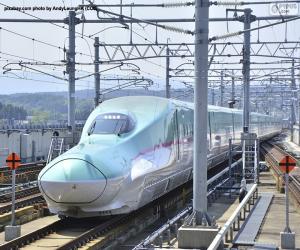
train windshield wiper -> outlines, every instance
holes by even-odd
[[[117,133],[115,134],[118,136],[120,136],[122,131],[123,125],[124,125],[126,121],[124,120],[119,120],[117,124],[121,121],[121,126],[119,128]]]
[[[97,121],[95,121],[92,127],[91,127],[89,132],[88,133],[89,137],[93,132],[95,128],[96,122]]]

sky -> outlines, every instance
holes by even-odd
[[[67,80],[61,80],[56,78],[67,78],[66,69],[62,61],[66,59],[63,48],[68,48],[68,31],[66,25],[49,23],[7,23],[1,22],[0,37],[0,94],[6,94],[28,92],[63,91],[67,91],[68,85]],[[18,19],[22,18],[41,19],[64,19],[68,16],[68,11],[54,10],[53,7],[78,6],[83,1],[58,0],[54,1],[34,0],[0,0],[0,13],[1,19],[6,18]],[[81,63],[93,63],[94,48],[93,47],[94,39],[88,36],[100,31],[98,35],[101,43],[129,43],[130,32],[122,28],[120,24],[109,24],[97,23],[95,24],[76,25],[76,62]],[[103,77],[109,77],[117,75],[121,77],[144,77],[152,79],[155,83],[152,88],[160,89],[164,88],[164,81],[166,73],[166,58],[158,58],[145,61],[140,60],[132,62],[142,70],[139,75],[129,70],[116,68],[109,71],[110,65],[100,65],[100,70],[108,70],[103,73]],[[265,29],[259,32],[253,32],[251,39],[255,42],[258,38],[262,41],[270,41],[299,40],[300,35],[299,28],[300,21],[295,21],[288,24]],[[140,19],[153,18],[192,18],[194,14],[194,7],[162,8],[133,8],[133,16]],[[134,24],[133,42],[139,43],[143,42],[150,43],[155,41],[156,30],[152,26],[143,24]],[[223,35],[227,33],[242,30],[242,23],[210,22],[209,36]],[[158,42],[178,42],[186,43],[194,41],[194,36],[158,29]],[[271,14],[269,5],[261,5],[257,6],[251,5],[254,14],[258,16],[267,16]],[[210,17],[226,17],[226,7],[213,5],[210,9]],[[76,76],[89,75],[94,69],[94,65],[76,65]],[[76,82],[76,89],[93,89],[93,77],[89,77]],[[96,20],[97,16],[94,10],[88,10],[83,13],[79,11],[76,17]],[[191,63],[192,58],[188,59],[182,58],[171,58],[170,67],[175,68],[182,63]],[[182,81],[193,82],[192,78],[171,79],[171,87],[183,87]],[[168,25],[193,31],[194,23],[171,23]],[[26,14],[13,10],[5,10],[5,6],[12,6],[12,2],[14,7],[28,7],[32,10],[26,10]],[[100,86],[104,89],[120,83],[116,81],[102,81]],[[20,61],[24,63],[44,62],[49,65],[29,65],[25,68],[18,65]],[[109,4],[117,3],[121,1],[95,0],[96,4]],[[225,58],[215,59],[221,62],[237,61],[241,58]],[[170,1],[152,0],[151,3],[170,3],[183,2],[176,0]],[[243,36],[238,36],[225,41],[243,42]],[[149,3],[149,1],[129,1],[123,0],[123,3]],[[123,15],[130,15],[130,8],[123,8]],[[119,8],[104,8],[109,11],[119,13]],[[100,58],[104,59],[104,51],[100,51]],[[272,59],[258,58],[262,62]],[[221,68],[226,66],[221,64],[213,67]],[[252,27],[256,27],[259,22],[254,22]],[[263,21],[258,25],[264,25],[268,23]],[[236,66],[241,70],[241,64]],[[232,12],[227,16],[232,17]],[[108,17],[106,14],[101,17]],[[52,10],[42,10],[47,8]]]

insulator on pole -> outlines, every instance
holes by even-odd
[[[195,5],[195,1],[191,1],[193,2],[178,2],[168,3],[164,3],[162,6],[166,8],[180,7],[184,7],[191,6]]]

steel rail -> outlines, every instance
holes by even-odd
[[[44,161],[39,161],[37,162],[25,163],[21,164],[19,168],[18,167],[18,172],[27,171],[30,169],[38,168],[43,167],[44,167],[46,162]],[[8,173],[12,171],[6,166],[2,166],[4,167],[0,167],[0,173]]]
[[[44,237],[56,231],[60,228],[64,227],[65,221],[67,220],[60,220],[52,223],[46,226],[35,231],[22,236],[15,239],[2,245],[0,245],[0,250],[12,250],[21,248],[24,245],[39,239],[39,238]]]
[[[15,195],[16,195],[16,199],[24,198],[24,197],[35,194],[40,192],[38,186],[33,186],[35,187],[31,187],[27,188],[17,191]],[[4,203],[12,200],[11,199],[12,194],[10,191],[9,193],[1,194],[0,197],[0,203]]]
[[[20,208],[31,205],[42,202],[44,202],[44,200],[41,194],[35,194],[28,197],[17,200],[15,204],[15,208]],[[0,207],[0,214],[2,214],[7,213],[11,211],[11,203],[1,206]]]
[[[64,250],[75,249],[79,248],[84,245],[88,242],[99,237],[102,234],[110,229],[119,225],[122,221],[127,221],[125,220],[130,219],[130,214],[127,214],[123,215],[117,216],[112,219],[105,222],[93,228],[82,234],[73,240],[70,241],[62,246],[57,248],[57,250]]]

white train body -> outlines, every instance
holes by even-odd
[[[141,97],[123,97],[109,100],[103,103],[92,112],[85,124],[79,144],[52,161],[43,169],[38,178],[39,186],[51,212],[72,217],[100,216],[125,213],[135,210],[184,183],[192,178],[193,152],[193,104],[164,98],[143,96]],[[226,158],[229,138],[239,139],[242,131],[242,112],[238,110],[219,107],[209,106],[208,121],[208,163],[210,167],[220,162]],[[256,132],[260,138],[272,136],[281,130],[281,121],[269,116],[253,113],[251,117],[251,132]]]

